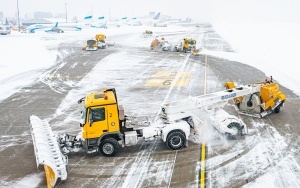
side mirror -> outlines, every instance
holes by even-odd
[[[89,115],[89,120],[90,126],[92,126],[93,120],[92,115],[92,111]]]
[[[81,119],[80,122],[80,127],[83,127],[85,123],[83,119]]]

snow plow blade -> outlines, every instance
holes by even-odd
[[[108,47],[109,46],[114,46],[116,44],[114,43],[106,43]]]
[[[47,183],[47,187],[54,187],[58,182],[62,180],[66,180],[67,176],[66,166],[67,162],[67,157],[62,154],[59,147],[56,137],[52,131],[48,122],[42,120],[36,116],[30,116],[30,122],[31,132],[33,143],[36,160],[37,165],[38,169],[44,169]]]
[[[193,55],[195,56],[199,56],[200,54],[200,49],[194,49],[192,52]]]

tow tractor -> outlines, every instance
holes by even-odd
[[[235,116],[228,114],[223,108],[226,103],[230,100],[234,101],[238,111],[244,114],[258,117],[262,117],[273,112],[278,112],[283,105],[286,98],[284,94],[280,92],[278,84],[265,82],[246,85],[236,87],[233,82],[227,82],[225,90],[199,96],[191,96],[181,100],[168,102],[164,103],[161,107],[160,119],[156,122],[152,123],[145,117],[133,117],[125,115],[123,106],[118,104],[116,89],[104,89],[100,91],[90,93],[77,102],[83,103],[80,123],[81,131],[78,135],[60,134],[61,135],[54,134],[48,122],[33,115],[30,118],[30,125],[37,166],[44,168],[48,186],[54,187],[58,181],[67,179],[67,172],[66,168],[68,160],[68,153],[84,149],[89,153],[96,152],[108,157],[116,155],[121,147],[136,145],[140,139],[147,141],[151,141],[159,137],[172,150],[178,150],[188,146],[188,139],[197,122],[206,119],[220,132],[230,137],[247,134],[247,127],[242,120]],[[201,111],[201,118],[193,113],[196,109]]]

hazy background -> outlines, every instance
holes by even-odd
[[[26,14],[32,16],[34,12],[39,11],[52,12],[53,14],[60,13],[65,13],[67,7],[68,17],[71,20],[75,15],[80,19],[92,12],[94,17],[104,15],[108,18],[110,14],[111,19],[117,19],[124,16],[133,17],[145,16],[150,11],[160,12],[165,15],[170,15],[175,18],[185,18],[190,17],[196,20],[218,22],[300,22],[300,0],[205,0],[207,1],[201,0],[152,0],[148,1],[142,0],[75,0],[19,0],[20,17],[25,17]],[[17,0],[0,0],[0,9],[4,14],[5,17],[12,17],[16,15],[17,5]]]

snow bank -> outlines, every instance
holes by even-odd
[[[234,54],[230,53],[210,52],[210,54],[232,60],[237,60],[259,69],[264,72],[267,76],[271,76],[281,84],[294,91],[298,95],[300,95],[300,76],[299,71],[297,68],[300,61],[300,57],[298,54],[298,44],[300,44],[300,39],[299,35],[300,31],[300,24],[292,23],[274,23],[252,24],[235,23],[225,24],[215,23],[213,25],[216,30],[233,48],[236,53]]]

